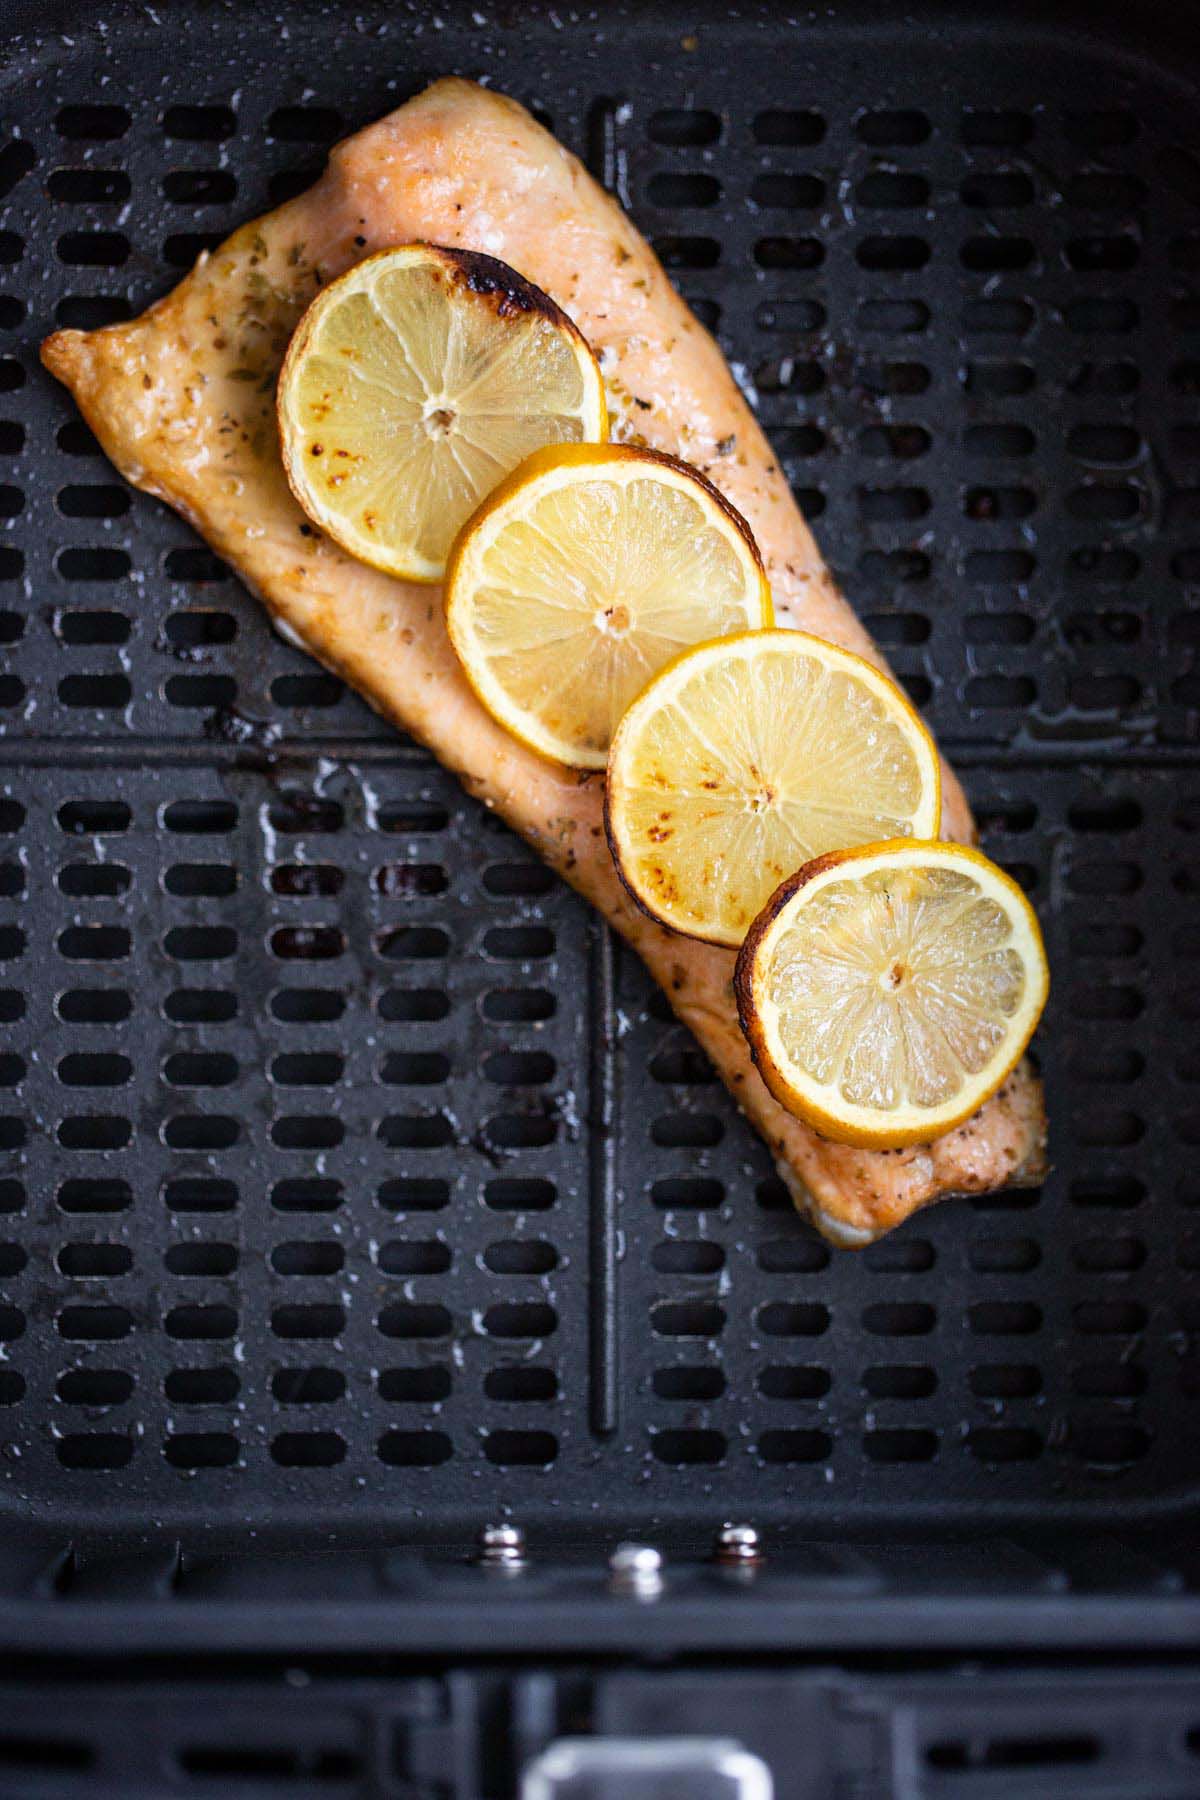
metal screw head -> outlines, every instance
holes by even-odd
[[[510,1524],[493,1524],[482,1527],[477,1538],[477,1561],[485,1568],[515,1572],[527,1567],[525,1534],[521,1528]]]
[[[740,1567],[759,1563],[762,1559],[762,1550],[760,1537],[756,1528],[743,1524],[725,1523],[717,1534],[714,1549],[714,1557],[720,1563]]]
[[[661,1593],[663,1588],[662,1557],[659,1551],[651,1546],[632,1543],[619,1544],[609,1557],[610,1587],[614,1591],[640,1599],[654,1599]]]

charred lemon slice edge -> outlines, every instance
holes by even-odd
[[[604,440],[609,430],[602,377],[589,345],[564,312],[541,290],[495,258],[460,249],[415,242],[371,255],[324,288],[302,316],[287,350],[276,394],[283,463],[291,489],[309,517],[348,553],[392,575],[420,582],[439,581],[454,537],[482,499],[534,450],[549,444]]]

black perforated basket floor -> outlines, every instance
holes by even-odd
[[[0,1491],[6,1530],[268,1542],[462,1541],[491,1514],[558,1536],[691,1531],[741,1513],[767,1529],[843,1536],[1183,1520],[1200,1498],[1200,1043],[1200,66],[1173,11],[1155,54],[1101,21],[989,25],[939,10],[920,27],[871,23],[845,7],[816,25],[713,8],[588,15],[480,8],[117,9],[12,48],[5,81],[0,248],[0,710]],[[863,1255],[832,1254],[796,1217],[759,1144],[628,953],[447,775],[268,629],[257,605],[179,519],[119,481],[35,353],[46,331],[131,317],[240,221],[307,184],[330,143],[448,70],[484,76],[533,105],[629,208],[734,363],[832,564],[965,776],[991,848],[1032,894],[1046,926],[1056,985],[1037,1048],[1047,1077],[1054,1173],[1043,1189],[942,1206]]]

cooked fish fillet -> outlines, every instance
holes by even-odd
[[[777,617],[883,661],[833,583],[773,456],[716,347],[675,293],[648,245],[575,159],[513,102],[462,80],[444,80],[335,149],[324,177],[309,191],[235,234],[139,320],[89,333],[59,331],[43,345],[45,365],[68,385],[109,456],[130,481],[176,507],[240,573],[280,625],[398,725],[419,739],[601,910],[642,956],[772,1150],[796,1201],[836,1243],[865,1244],[935,1199],[1039,1178],[1045,1127],[1039,1082],[1024,1065],[974,1119],[930,1145],[888,1154],[826,1143],[772,1099],[751,1064],[731,996],[732,953],[671,935],[635,910],[617,879],[604,838],[599,779],[553,768],[512,740],[481,708],[461,674],[445,633],[437,593],[394,580],[350,559],[307,525],[283,478],[272,395],[285,344],[303,308],[319,286],[369,252],[414,238],[462,246],[499,256],[541,286],[575,319],[602,359],[616,436],[679,454],[703,468],[754,527],[771,578]],[[973,824],[959,785],[946,771],[946,834],[970,839]]]

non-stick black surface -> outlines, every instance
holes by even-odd
[[[35,1520],[75,1531],[259,1531],[280,1541],[462,1536],[507,1505],[529,1526],[579,1534],[748,1515],[761,1525],[841,1534],[1008,1524],[1132,1523],[1196,1504],[1200,1306],[1200,668],[1200,74],[1181,51],[1144,56],[1093,29],[917,25],[623,13],[373,7],[118,12],[10,53],[0,154],[0,514],[0,1154],[0,1475],[10,1533]],[[1046,924],[1056,987],[1038,1046],[1047,1076],[1055,1172],[1043,1189],[942,1206],[862,1256],[832,1253],[796,1218],[759,1144],[637,966],[519,843],[330,677],[272,636],[254,601],[178,519],[119,480],[35,355],[47,330],[131,317],[240,221],[305,185],[331,142],[448,70],[484,76],[534,106],[621,197],[734,363],[836,571],[965,775],[992,850],[1027,886]]]

